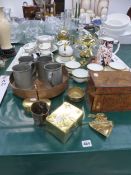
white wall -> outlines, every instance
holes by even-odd
[[[110,4],[109,5],[109,13],[108,11],[109,15],[111,13],[122,13],[126,14],[129,8],[130,6],[131,8],[131,0],[109,0]]]
[[[32,0],[0,0],[0,6],[2,2],[4,6],[4,7],[9,8],[13,9],[12,10],[12,16],[16,16],[22,18],[23,16],[22,5],[24,1],[28,2],[29,6],[30,5],[34,4],[32,2]],[[109,9],[109,13],[119,12],[122,13],[126,13],[129,8],[130,6],[131,8],[131,0],[109,0],[110,2]],[[65,0],[65,9],[71,9],[72,5],[72,0]]]
[[[130,6],[131,8],[131,0],[109,0],[109,14],[112,13],[125,13],[126,14],[128,9],[129,9]],[[72,0],[65,0],[65,9],[71,9],[72,7]]]
[[[72,7],[72,0],[65,0],[65,9],[71,9]]]
[[[32,3],[33,5],[32,0],[0,0],[1,1],[2,1],[3,6],[7,8],[11,8],[11,16],[16,16],[22,18],[23,17],[23,13],[22,6],[24,1],[25,1],[29,4],[32,5]]]

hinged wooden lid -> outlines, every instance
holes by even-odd
[[[104,71],[96,72],[90,71],[90,77],[92,80],[94,84],[94,86],[99,88],[100,87],[131,87],[131,72],[127,71]]]

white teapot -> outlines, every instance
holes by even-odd
[[[69,45],[65,43],[65,44],[59,47],[59,55],[63,56],[64,57],[69,57],[73,55],[73,48]]]

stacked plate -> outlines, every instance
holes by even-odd
[[[130,24],[130,20],[129,16],[128,16],[125,14],[118,13],[115,13],[111,14],[107,16],[107,20],[105,21],[103,27],[104,25],[104,28],[105,34],[113,37],[117,36],[118,37],[124,34],[124,33],[128,28],[128,27]]]

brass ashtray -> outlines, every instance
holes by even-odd
[[[26,98],[23,102],[22,104],[24,108],[27,112],[31,112],[31,105],[38,100],[36,99],[38,98]],[[48,107],[49,109],[51,105],[51,100],[47,99],[40,99],[40,101],[42,101],[46,103]]]
[[[78,102],[82,100],[85,94],[83,90],[81,88],[77,87],[71,87],[73,88],[69,88],[67,92],[67,95],[71,101],[76,102]]]

